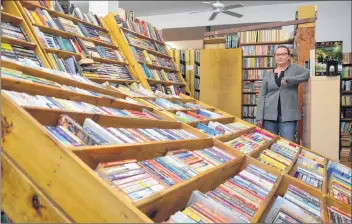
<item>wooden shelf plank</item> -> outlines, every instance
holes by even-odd
[[[342,63],[342,66],[352,66],[352,62],[348,63]]]
[[[76,80],[57,75],[52,74],[44,71],[29,67],[10,62],[4,60],[1,62],[2,66],[13,69],[21,71],[29,75],[30,75],[50,80],[54,81],[61,84],[68,85],[100,93],[112,96],[119,98],[124,98],[125,96],[126,95],[119,93],[121,92],[114,91],[85,83],[77,81]]]
[[[57,49],[49,48],[44,48],[44,50],[48,53],[52,53],[56,54],[60,57],[63,58],[67,58],[71,56],[73,56],[79,61],[82,57],[83,55],[78,53],[66,51]]]
[[[27,47],[31,49],[34,49],[38,46],[34,43],[33,43],[25,41],[18,39],[13,38],[6,36],[1,35],[1,42],[10,44],[19,45]]]
[[[106,78],[94,77],[90,77],[85,75],[83,75],[87,78],[92,81],[99,83],[111,82],[114,83],[126,83],[130,84],[136,82],[136,80],[128,80],[120,79]]]
[[[127,65],[128,65],[128,63],[121,61],[111,59],[103,58],[96,57],[92,57],[92,58],[94,61],[103,63],[112,64]]]
[[[259,92],[241,92],[244,94],[259,94]]]
[[[3,11],[1,13],[1,20],[4,21],[11,22],[15,24],[20,24],[23,20],[22,18],[11,14]]]
[[[147,79],[148,83],[152,85],[159,84],[175,85],[185,86],[183,85],[185,84],[176,82],[169,81],[157,80],[151,79]]]
[[[342,108],[352,108],[352,105],[341,105]]]
[[[164,43],[158,40],[151,38],[139,33],[126,28],[120,27],[120,29],[126,32],[128,32],[135,35],[136,36],[141,38],[146,39],[150,41],[153,41],[162,45],[164,45]]]
[[[74,22],[80,22],[93,28],[103,31],[107,33],[108,31],[108,30],[104,28],[84,21],[69,15],[59,12],[50,9],[46,7],[37,5],[29,1],[21,1],[21,3],[24,7],[32,9],[39,8],[47,11],[51,16],[56,17],[61,17],[70,20]]]
[[[257,45],[273,45],[288,44],[292,44],[295,42],[291,41],[274,41],[272,42],[254,42],[244,43],[240,43],[240,46]]]
[[[341,80],[352,80],[352,77],[342,77]]]
[[[352,91],[342,91],[342,94],[352,94]]]
[[[217,44],[226,43],[226,41],[225,37],[220,37],[222,38],[216,38],[204,39],[204,44]]]
[[[177,72],[177,70],[170,68],[156,65],[145,63],[147,67],[154,69],[167,71],[168,72]],[[142,64],[143,63],[145,62],[138,62]]]
[[[154,50],[153,50],[146,48],[136,45],[132,44],[129,44],[129,45],[141,50],[145,50],[149,53],[153,54],[153,55],[165,58],[171,59],[172,58],[168,55],[163,54]]]
[[[257,106],[257,104],[242,104],[242,106]]]
[[[41,31],[52,34],[60,36],[67,38],[72,38],[77,37],[84,40],[92,42],[95,44],[107,47],[114,49],[118,49],[118,47],[112,44],[97,40],[86,37],[76,34],[75,34],[60,30],[44,26],[34,23],[32,23],[32,25],[38,27]]]

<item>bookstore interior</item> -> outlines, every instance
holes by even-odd
[[[1,217],[1,223],[31,222],[72,223],[341,223],[352,223],[352,154],[352,98],[351,1],[281,1],[277,2],[243,1],[189,1],[127,1],[9,0],[1,2]],[[286,56],[286,69],[279,67]],[[291,131],[293,139],[282,137]],[[294,113],[302,118],[296,120]]]

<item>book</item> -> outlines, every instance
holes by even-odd
[[[351,196],[352,188],[352,172],[351,168],[349,168],[339,163],[329,160],[328,166],[327,166],[328,188],[328,193],[334,197],[336,199],[342,202],[347,204],[352,205],[352,200]]]

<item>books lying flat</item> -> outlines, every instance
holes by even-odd
[[[101,106],[96,106],[85,102],[81,102],[61,99],[54,97],[50,97],[38,95],[30,95],[26,93],[21,93],[13,91],[3,90],[4,93],[20,106],[38,107],[52,109],[73,111],[76,112],[97,114],[114,116],[123,117],[140,118],[151,119],[161,119],[159,116],[149,111],[144,110],[140,112],[141,111],[137,111],[122,109],[118,109],[109,107]]]
[[[181,111],[177,111],[174,117],[178,120],[182,121],[183,122],[193,122],[202,120],[206,120],[223,117],[222,115],[214,112],[209,111],[205,109],[200,109],[197,111],[184,111],[186,112]]]
[[[159,191],[176,184],[189,179],[198,174],[227,162],[235,158],[235,157],[223,151],[217,147],[212,147],[199,150],[190,151],[185,149],[173,151],[164,156],[138,162],[132,159],[131,160],[117,161],[97,164],[96,172],[112,186],[118,190],[126,194],[130,198],[135,201],[145,198]]]
[[[175,85],[156,84],[154,85],[150,85],[151,88],[153,92],[159,91],[167,95],[176,96],[177,96],[181,93],[186,94],[185,88],[186,87],[173,84]]]
[[[213,190],[203,194],[199,192],[193,192],[192,196],[184,210],[176,213],[169,218],[165,223],[181,223],[185,222],[190,223],[250,223],[252,218],[263,202],[268,194],[272,189],[277,180],[277,177],[251,164],[235,176]]]
[[[208,125],[202,123],[198,123],[196,128],[210,136],[218,136],[227,135],[233,133],[235,133],[242,130],[248,129],[249,127],[240,122],[236,122],[225,124],[213,121],[209,121]]]
[[[140,143],[158,141],[166,141],[188,139],[195,139],[198,137],[186,131],[181,129],[170,129],[148,128],[123,128],[103,127],[98,124],[89,118],[85,118],[84,122],[82,127],[77,123],[72,122],[73,120],[66,116],[67,120],[70,120],[74,125],[76,130],[83,130],[93,139],[95,139],[95,145],[116,145],[136,143]],[[71,132],[71,130],[66,128],[61,125],[62,122],[60,118],[56,127],[49,126],[45,126],[46,128],[52,136],[66,147],[74,147],[78,146],[91,145],[86,141],[79,136],[78,137],[76,132]]]
[[[288,189],[283,197],[279,196],[276,199],[264,221],[264,223],[278,223],[276,222],[285,223],[317,223],[321,222],[321,216],[320,199],[315,197],[304,191],[292,185],[289,185]]]
[[[111,87],[112,87],[121,92],[129,96],[134,97],[155,97],[154,93],[142,87],[141,84],[133,83],[129,85],[127,84],[121,84],[113,83],[109,83]]]
[[[352,205],[352,197],[351,199],[352,191],[352,170],[349,168],[339,163],[330,160],[328,164],[327,170],[328,184],[328,193],[338,200],[342,202],[347,204]]]
[[[80,66],[82,67],[82,71],[85,77],[102,78],[120,79],[127,80],[133,80],[133,79],[127,66],[123,65],[112,64],[98,63],[93,63],[95,64],[84,65]]]
[[[281,139],[277,141],[277,142],[272,144],[269,149],[265,150],[261,152],[257,159],[262,162],[270,166],[274,167],[283,171],[285,171],[292,165],[293,161],[298,153],[299,147],[291,143]]]

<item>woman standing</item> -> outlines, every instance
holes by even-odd
[[[309,70],[296,64],[290,64],[291,58],[289,48],[283,45],[279,45],[275,52],[275,59],[277,67],[270,72],[266,74],[263,80],[258,100],[256,118],[258,126],[259,126],[290,141],[294,141],[294,137],[296,130],[297,121],[301,119],[301,116],[298,103],[298,85],[303,82],[307,81],[309,78]]]

